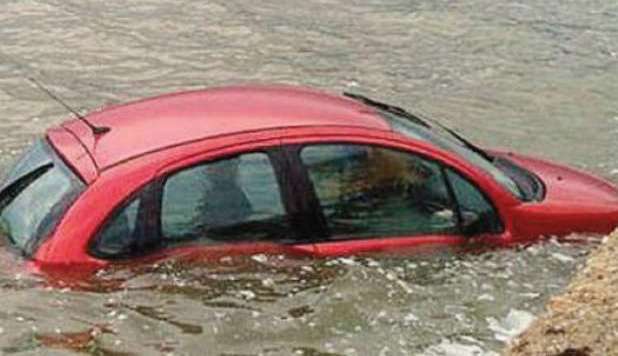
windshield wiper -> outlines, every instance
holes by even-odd
[[[347,92],[343,92],[344,96],[354,99],[368,105],[390,113],[402,116],[413,121],[417,124],[428,128],[432,127],[424,120],[400,107],[394,105],[383,103],[359,94]]]
[[[414,114],[413,114],[402,108],[397,106],[380,102],[362,95],[348,92],[344,92],[343,95],[361,102],[367,105],[372,106],[384,111],[404,117],[426,128],[432,129],[428,121],[446,131],[462,143],[467,148],[478,154],[489,162],[493,162],[494,158],[483,150],[466,139],[464,138],[453,130],[447,127],[436,120],[426,118],[422,118]]]
[[[493,163],[494,157],[489,154],[482,149],[461,136],[458,133],[451,129],[432,119],[431,122],[439,126],[460,141],[466,147],[479,155],[488,161]]]

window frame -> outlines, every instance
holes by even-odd
[[[178,238],[167,237],[163,234],[162,225],[162,210],[163,198],[165,186],[168,180],[177,174],[197,167],[243,156],[253,154],[263,154],[267,157],[273,171],[277,184],[283,209],[286,215],[290,216],[289,209],[290,207],[288,203],[291,194],[281,182],[284,180],[286,171],[285,162],[278,157],[280,150],[279,148],[274,147],[270,148],[244,151],[223,155],[197,162],[178,168],[166,173],[160,180],[159,194],[156,204],[158,208],[157,214],[158,220],[157,236],[162,243],[162,248],[173,246],[186,243],[190,243],[196,240],[196,237]],[[231,241],[229,242],[223,242],[220,244],[251,243],[255,241]]]
[[[205,158],[197,160],[191,159],[196,154],[186,157],[192,162],[167,170],[163,169],[150,180],[141,185],[114,206],[95,230],[87,246],[87,253],[93,257],[108,260],[126,260],[130,258],[141,257],[186,244],[195,244],[195,239],[166,240],[162,238],[161,213],[164,186],[167,180],[175,174],[194,167],[247,154],[262,153],[267,156],[276,177],[284,209],[290,220],[290,238],[273,241],[278,244],[285,245],[317,244],[324,243],[366,240],[378,240],[384,238],[429,236],[425,234],[401,236],[347,237],[334,239],[329,229],[308,171],[301,159],[301,152],[304,147],[323,145],[356,145],[377,147],[413,155],[438,165],[456,215],[458,232],[446,235],[456,237],[468,237],[477,235],[467,235],[463,233],[461,213],[461,206],[446,173],[446,169],[451,169],[472,185],[487,201],[494,211],[502,229],[500,232],[483,232],[479,234],[499,234],[505,231],[505,221],[497,205],[487,192],[479,187],[474,178],[450,164],[428,154],[397,145],[391,145],[387,142],[378,142],[355,140],[318,140],[285,143],[285,140],[279,144],[245,150],[226,151],[220,155],[212,152],[202,152],[197,155]],[[97,243],[105,228],[135,199],[142,199],[138,208],[136,227],[153,238],[156,243],[122,254],[106,254],[96,250]],[[212,245],[217,246],[226,244],[255,243],[254,241],[231,242]],[[143,217],[151,214],[156,217],[149,222]]]
[[[91,256],[107,260],[124,260],[136,257],[140,257],[161,251],[167,248],[196,243],[197,238],[176,239],[170,238],[166,240],[162,230],[162,209],[164,188],[167,181],[176,174],[196,167],[244,155],[261,153],[267,156],[276,179],[284,210],[290,221],[290,239],[272,240],[281,244],[298,244],[304,240],[300,237],[307,227],[305,221],[293,221],[292,212],[300,212],[300,217],[305,211],[297,205],[304,200],[297,197],[297,191],[295,185],[287,182],[294,182],[293,178],[287,179],[291,171],[288,160],[280,146],[271,146],[269,147],[216,155],[169,170],[147,182],[139,187],[113,207],[96,230],[88,244],[88,252]],[[105,254],[96,248],[104,230],[136,199],[140,199],[135,226],[135,230],[141,230],[148,236],[152,236],[153,243],[139,246],[128,253],[118,254]],[[216,246],[228,244],[254,243],[254,241],[231,241],[211,245]],[[144,216],[154,216],[150,223]]]
[[[430,233],[425,233],[409,235],[362,236],[362,237],[335,236],[331,233],[322,208],[308,169],[304,164],[301,155],[303,149],[307,147],[343,145],[352,146],[367,146],[385,149],[415,156],[438,165],[442,178],[449,196],[449,201],[456,215],[456,233],[442,233],[441,235],[457,237],[472,237],[487,234],[499,234],[505,232],[505,224],[496,204],[489,196],[475,181],[455,167],[429,155],[409,149],[381,143],[339,140],[333,141],[325,141],[319,140],[285,145],[283,149],[290,162],[290,166],[298,166],[297,170],[303,177],[298,177],[301,184],[299,186],[301,190],[298,195],[307,198],[305,205],[309,207],[307,218],[312,220],[308,223],[319,233],[309,238],[307,242],[319,243],[340,242],[362,240],[377,240],[386,238],[409,237],[418,237],[434,235]],[[500,231],[479,232],[473,235],[466,234],[463,224],[462,207],[455,193],[452,183],[447,174],[447,169],[452,170],[468,182],[484,197],[495,213],[499,223]]]
[[[110,212],[96,230],[89,242],[87,248],[88,254],[94,257],[106,260],[122,260],[135,257],[141,257],[151,253],[162,246],[154,246],[154,249],[134,249],[128,253],[116,254],[110,254],[103,252],[96,247],[104,232],[117,217],[137,199],[140,200],[137,211],[135,225],[135,230],[144,231],[145,235],[152,236],[160,241],[160,218],[149,220],[142,218],[146,215],[159,214],[160,209],[159,196],[161,193],[161,178],[156,178],[140,186],[134,191],[123,199],[110,210]],[[147,245],[137,246],[138,247],[148,247]],[[149,225],[149,221],[153,223]]]

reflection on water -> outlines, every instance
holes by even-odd
[[[131,3],[59,0],[5,1],[0,17],[0,167],[5,168],[15,155],[45,129],[70,115],[24,79],[28,76],[36,78],[83,113],[108,104],[177,90],[240,82],[276,82],[308,84],[333,91],[350,90],[368,94],[443,120],[484,146],[506,147],[575,165],[617,181],[618,97],[618,4],[612,1],[591,0],[569,3],[552,0],[531,4],[501,0],[447,1],[350,1],[324,0],[250,3],[234,0],[205,2],[140,0]],[[463,254],[448,252],[417,256],[380,256],[313,261],[266,256],[226,259],[214,265],[186,266],[176,262],[106,271],[83,285],[53,283],[25,273],[19,260],[3,247],[0,254],[0,349],[4,353],[47,353],[73,351],[107,355],[167,353],[189,354],[306,355],[476,355],[499,350],[504,341],[540,311],[545,300],[562,288],[591,245],[548,243],[526,248]]]

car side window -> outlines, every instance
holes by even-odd
[[[308,172],[332,238],[406,236],[428,234],[449,234],[458,232],[458,224],[456,210],[452,201],[441,166],[437,163],[417,155],[375,146],[344,144],[327,144],[303,147],[300,154],[301,159]]]
[[[163,186],[161,209],[161,230],[163,239],[169,241],[192,239],[199,239],[206,243],[245,241],[274,240],[286,238],[291,233],[275,172],[267,154],[263,153],[250,153],[200,165],[181,171],[169,177]]]
[[[136,231],[138,215],[138,211],[141,199],[137,197],[127,203],[118,210],[104,226],[97,238],[93,249],[97,255],[108,257],[109,256],[118,256],[127,255],[131,253],[137,241]]]
[[[449,168],[447,171],[447,176],[450,182],[462,216],[462,223],[464,231],[468,234],[491,233],[498,233],[503,230],[503,226],[496,210],[486,197],[470,182],[462,176]]]

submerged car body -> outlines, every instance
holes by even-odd
[[[189,253],[223,254],[275,252],[324,256],[400,249],[425,244],[461,244],[474,240],[497,245],[577,232],[608,233],[618,226],[618,190],[611,183],[567,167],[518,154],[481,150],[441,124],[421,119],[399,108],[356,95],[336,96],[305,88],[285,86],[246,86],[218,88],[168,95],[105,109],[50,129],[15,166],[4,181],[0,195],[0,230],[20,252],[39,265],[85,264],[102,267],[116,261],[157,258]]]

